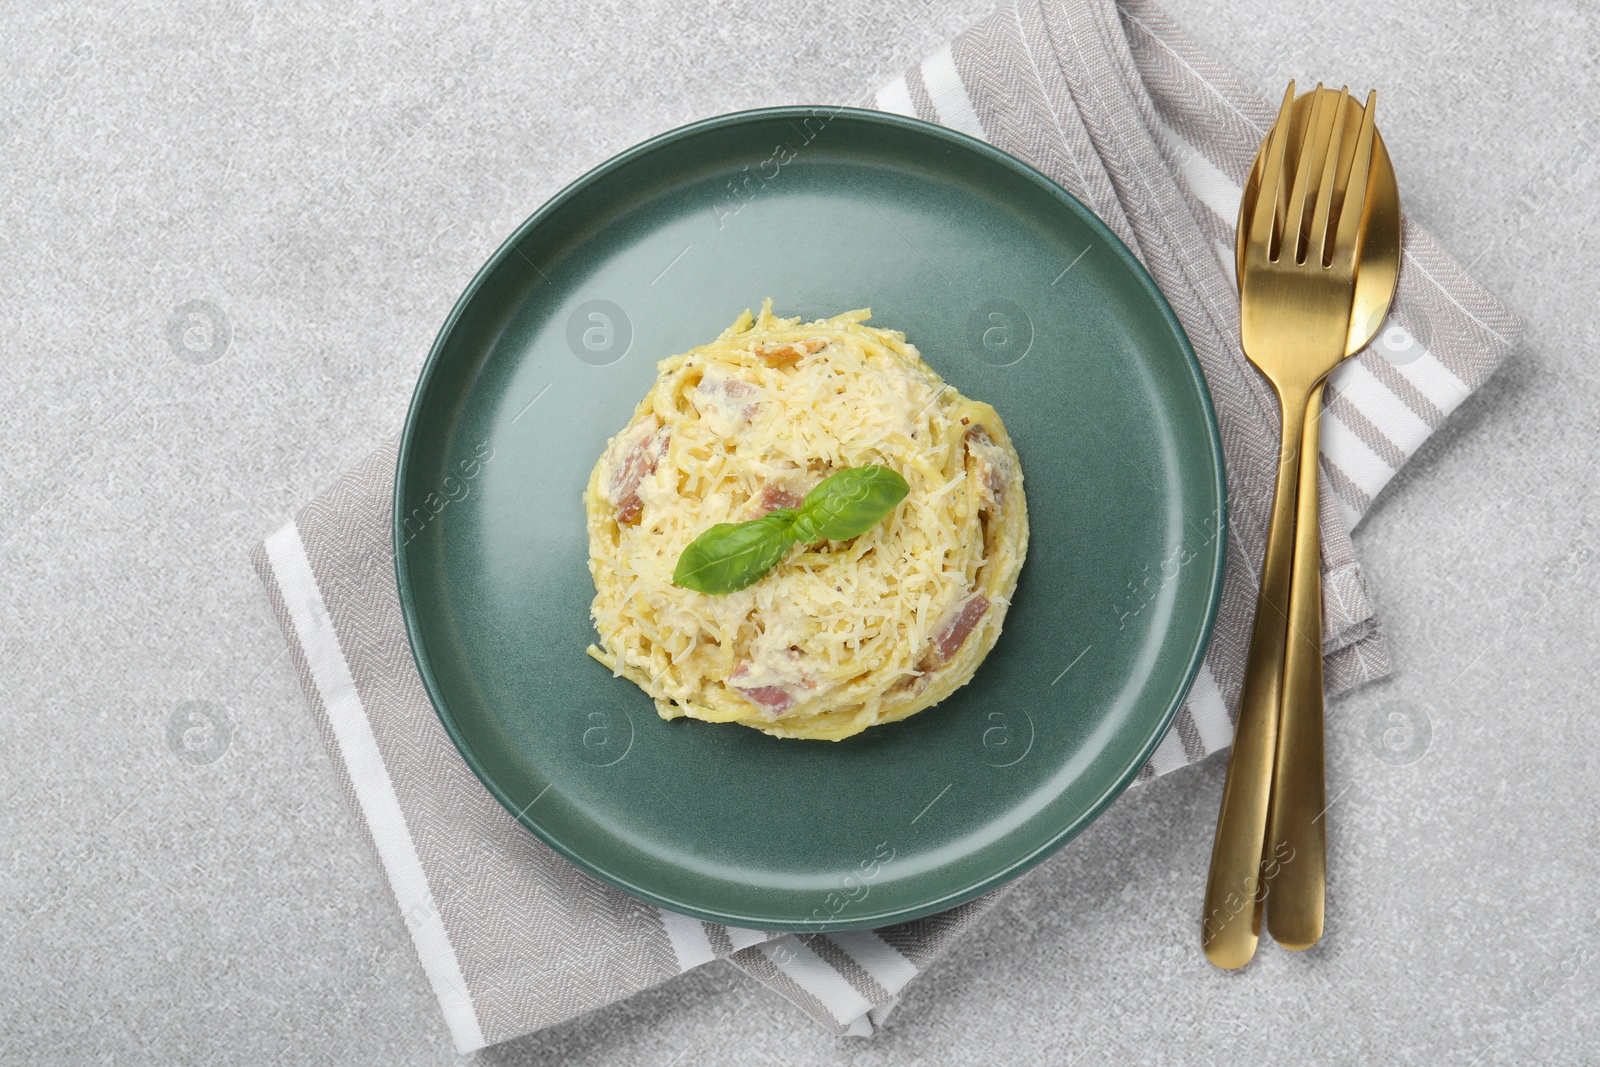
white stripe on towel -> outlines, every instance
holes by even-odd
[[[832,932],[828,937],[891,994],[896,994],[918,973],[916,967],[905,956],[875,933],[869,930]]]
[[[1321,415],[1320,434],[1320,451],[1327,460],[1337,466],[1353,483],[1370,497],[1375,496],[1396,472],[1331,410],[1325,407]]]
[[[879,90],[876,97],[876,106],[880,110],[912,117],[916,117],[916,109],[904,75],[900,75]]]
[[[658,912],[677,959],[680,971],[686,972],[716,958],[704,925],[701,921],[658,907]]]
[[[766,942],[771,936],[768,932],[730,926],[724,928],[728,934],[734,950],[737,951]]]
[[[483,1047],[486,1043],[454,949],[432,895],[396,794],[295,524],[290,522],[266,539],[264,548],[319,696],[323,704],[356,797],[424,969],[439,1002],[457,1050],[463,1054]]]
[[[1347,360],[1331,375],[1330,384],[1373,423],[1409,458],[1432,431],[1431,427],[1358,360]]]
[[[922,65],[923,78],[940,124],[980,139],[985,139],[985,133],[954,62],[951,47],[947,45],[926,59]]]
[[[1200,736],[1204,750],[1207,755],[1229,747],[1233,729],[1221,692],[1208,663],[1202,663],[1190,692],[1187,703],[1192,719]]]
[[[858,1023],[865,1023],[867,1033],[871,1033],[871,1023],[864,1018],[872,1006],[838,971],[797,938],[783,940],[781,951],[769,945],[761,945],[759,950],[789,977],[818,1000],[840,1024],[852,1027]]]

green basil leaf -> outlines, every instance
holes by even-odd
[[[904,477],[886,467],[871,465],[841,470],[820,482],[805,498],[800,509],[777,509],[758,519],[740,523],[719,523],[707,529],[685,548],[675,567],[673,581],[680,586],[713,595],[735,592],[756,582],[778,563],[797,539],[810,543],[822,540],[848,540],[866,531],[889,514],[910,490]]]
[[[908,483],[900,474],[884,466],[868,465],[840,470],[822,481],[805,497],[794,525],[794,536],[808,543],[823,540],[848,540],[863,533],[888,515],[909,491]]]
[[[718,523],[700,534],[685,548],[676,565],[673,578],[674,584],[707,594],[726,594],[745,588],[758,580],[777,564],[795,540],[792,527],[798,512],[794,509],[777,509],[758,519],[740,523]]]

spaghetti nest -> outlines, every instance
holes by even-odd
[[[656,383],[596,463],[585,494],[594,597],[591,612],[599,637],[589,654],[651,695],[661,717],[739,723],[779,737],[838,740],[928,708],[967,682],[998,639],[1028,544],[1028,527],[1020,464],[998,413],[944,383],[900,332],[866,326],[870,310],[853,311],[808,323],[773,316],[769,299],[755,317],[747,310],[717,340],[659,362]],[[849,541],[794,545],[769,573],[744,589],[723,595],[706,595],[672,584],[675,564],[687,544],[715,523],[745,521],[798,502],[835,470],[871,464],[886,466],[905,477],[910,492],[886,519]]]

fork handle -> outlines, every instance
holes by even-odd
[[[1278,731],[1267,864],[1271,890],[1266,916],[1271,937],[1288,949],[1303,950],[1318,942],[1323,932],[1326,874],[1326,795],[1324,753],[1324,698],[1319,508],[1319,435],[1323,388],[1319,383],[1309,402],[1299,466],[1297,515],[1282,707]]]
[[[1305,394],[1285,396],[1280,392],[1283,433],[1252,637],[1208,877],[1202,926],[1202,946],[1210,962],[1227,970],[1243,966],[1253,955],[1259,937],[1262,905],[1267,889],[1262,877],[1287,634],[1287,617],[1292,568],[1299,453],[1306,415]]]

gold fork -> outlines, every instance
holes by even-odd
[[[1248,223],[1241,217],[1241,338],[1246,355],[1273,385],[1283,414],[1280,458],[1245,680],[1212,854],[1202,927],[1204,950],[1214,965],[1239,968],[1253,956],[1259,936],[1267,875],[1292,857],[1264,856],[1287,644],[1300,451],[1311,401],[1320,399],[1322,380],[1345,356],[1372,145],[1374,108],[1370,97],[1355,142],[1341,152],[1347,107],[1354,106],[1347,93],[1316,92],[1290,171],[1291,111],[1296,95],[1291,81],[1268,142],[1258,195]],[[1290,172],[1294,181],[1285,198],[1285,178]]]

